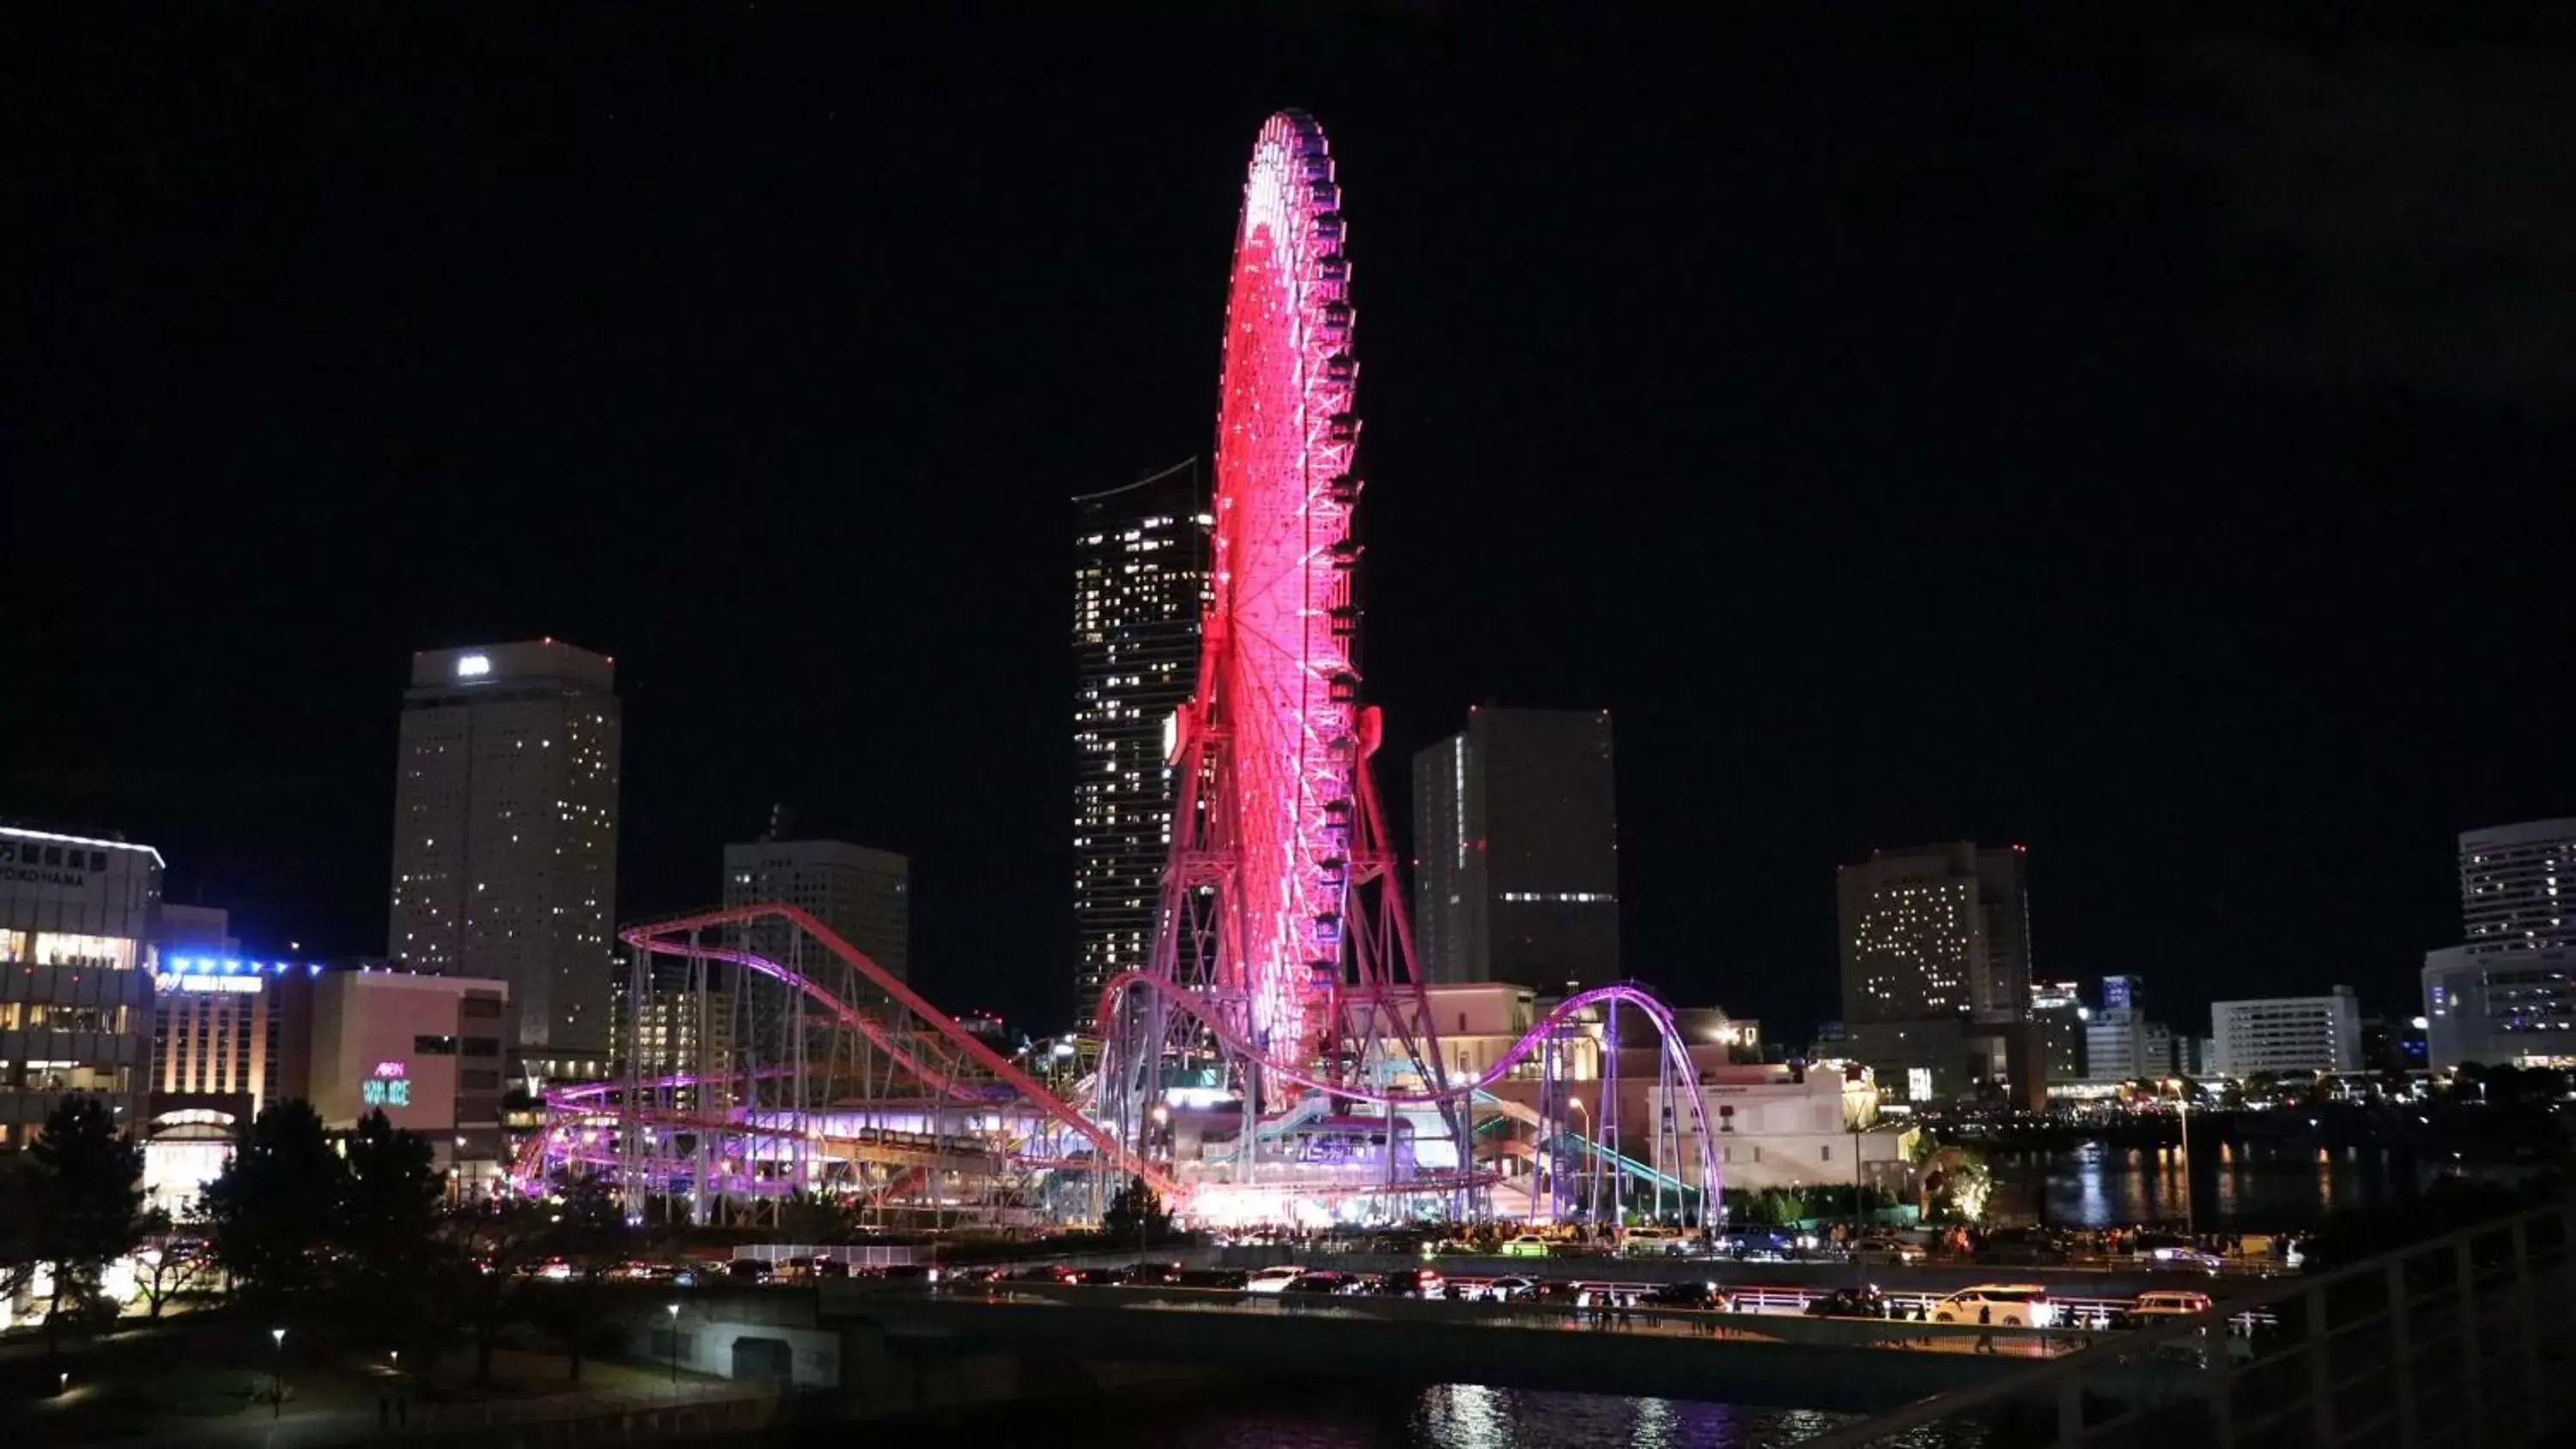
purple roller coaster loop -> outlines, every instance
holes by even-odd
[[[1484,1072],[1472,1079],[1412,1092],[1383,1091],[1334,1079],[1265,1056],[1228,1024],[1223,1015],[1192,993],[1173,989],[1170,983],[1150,972],[1130,971],[1113,978],[1102,993],[1098,1021],[1113,1022],[1121,996],[1132,987],[1151,988],[1170,1005],[1195,1019],[1230,1049],[1260,1064],[1263,1071],[1288,1081],[1344,1098],[1392,1107],[1451,1105],[1503,1080],[1511,1069],[1544,1046],[1559,1027],[1592,1006],[1626,1004],[1642,1012],[1656,1027],[1664,1059],[1678,1085],[1688,1089],[1689,1111],[1697,1132],[1705,1206],[1717,1204],[1722,1183],[1704,1097],[1697,1089],[1698,1073],[1685,1048],[1679,1028],[1665,1005],[1646,988],[1632,983],[1619,983],[1591,989],[1567,998],[1541,1018]]]

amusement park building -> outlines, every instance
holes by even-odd
[[[1160,878],[1170,846],[1173,812],[1170,726],[1195,689],[1214,520],[1208,489],[1195,459],[1124,487],[1076,498],[1072,636],[1075,671],[1074,909],[1078,942],[1073,1011],[1086,1024],[1108,979],[1121,971],[1144,967],[1153,948]]]
[[[1611,718],[1607,711],[1471,709],[1468,728],[1413,757],[1415,869],[1414,910],[1417,959],[1426,981],[1442,984],[1495,981],[1529,982],[1547,989],[1600,986],[1620,978],[1615,784]]]
[[[1876,1190],[1896,1191],[1904,1187],[1912,1133],[1885,1129],[1878,1124],[1879,1089],[1868,1067],[1818,1061],[1801,1068],[1778,1064],[1715,1069],[1699,1087],[1718,1143],[1717,1157],[1724,1187],[1731,1190],[1861,1183]],[[1686,1176],[1695,1178],[1697,1134],[1691,1113],[1678,1112]],[[1636,1121],[1652,1122],[1663,1104],[1651,1086]]]
[[[621,715],[611,659],[554,640],[416,652],[400,725],[388,955],[425,971],[499,979],[509,984],[515,1029],[503,1033],[533,1057],[598,1055],[611,1041],[611,980],[619,955],[614,937]]]
[[[106,1098],[129,1127],[140,1125],[146,1100],[153,1019],[152,981],[164,863],[156,850],[131,843],[0,827],[0,1145],[20,1146],[66,1094],[89,1093]]]

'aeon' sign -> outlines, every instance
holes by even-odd
[[[411,1105],[406,1063],[396,1060],[378,1062],[371,1076],[361,1084],[362,1103],[372,1107],[407,1107]]]

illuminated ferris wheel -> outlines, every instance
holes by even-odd
[[[1372,1103],[1384,1111],[1358,1132],[1384,1168],[1383,1192],[1452,1194],[1453,1216],[1495,1175],[1471,1161],[1473,1101],[1525,1062],[1538,1063],[1539,1105],[1521,1110],[1543,1152],[1565,1155],[1567,1035],[1624,1003],[1651,1021],[1659,1037],[1658,1090],[1697,1126],[1695,1192],[1719,1181],[1693,1067],[1666,1008],[1629,982],[1570,995],[1490,1061],[1448,1064],[1414,964],[1408,921],[1370,763],[1380,741],[1379,715],[1362,701],[1353,574],[1358,563],[1354,320],[1341,193],[1323,131],[1303,112],[1281,111],[1261,129],[1247,177],[1229,290],[1218,428],[1212,579],[1195,690],[1170,732],[1176,805],[1152,959],[1111,978],[1097,1010],[1103,1050],[1091,1112],[1134,1158],[1180,1162],[1170,1102],[1195,1090],[1241,1105],[1225,1182],[1240,1188],[1259,1167],[1263,1129],[1290,1125],[1301,1096],[1347,1136],[1354,1124],[1335,1104]],[[1603,1137],[1616,1141],[1615,1066],[1600,1093]],[[1682,1161],[1683,1141],[1669,1121],[1656,1132],[1658,1160]],[[1680,1198],[1681,1177],[1666,1175],[1655,1188]],[[1608,1020],[1608,1063],[1617,1059],[1616,1020]],[[1422,1133],[1447,1140],[1426,1158]],[[1549,1170],[1551,1200],[1567,1174]]]
[[[1168,1024],[1171,993],[1185,993],[1191,1024],[1174,1028],[1227,1059],[1249,1097],[1301,1086],[1368,1091],[1371,1056],[1401,1055],[1419,1073],[1438,1060],[1410,967],[1410,949],[1367,761],[1377,744],[1377,714],[1360,700],[1353,573],[1360,551],[1351,526],[1361,486],[1353,465],[1359,430],[1346,231],[1332,159],[1320,126],[1301,112],[1275,114],[1259,134],[1247,179],[1228,299],[1215,487],[1212,580],[1196,691],[1173,730],[1177,809],[1158,937],[1145,1005]],[[1103,999],[1104,1032],[1126,1002],[1123,984]],[[1166,1046],[1182,1040],[1157,1025],[1143,1034]]]

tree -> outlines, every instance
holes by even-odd
[[[342,1208],[347,1166],[326,1141],[321,1121],[308,1103],[291,1101],[269,1105],[240,1133],[232,1158],[202,1196],[211,1250],[241,1296],[280,1308],[307,1298],[324,1284],[332,1230]]]
[[[64,1098],[49,1115],[41,1136],[26,1154],[33,1177],[34,1252],[52,1271],[45,1335],[49,1360],[59,1356],[62,1333],[73,1322],[102,1310],[101,1276],[108,1265],[129,1253],[141,1236],[143,1152],[117,1125],[114,1112],[102,1098],[82,1093]]]
[[[552,1204],[537,1249],[549,1264],[560,1259],[564,1276],[532,1285],[531,1310],[533,1315],[567,1353],[570,1381],[580,1384],[588,1343],[607,1312],[607,1275],[635,1252],[642,1234],[625,1217],[622,1203],[600,1179],[585,1176],[567,1183],[559,1203]]]
[[[26,1153],[0,1153],[0,1302],[14,1302],[29,1286],[42,1264],[38,1246],[38,1172]]]
[[[151,1318],[160,1319],[165,1305],[180,1295],[202,1287],[211,1277],[211,1259],[195,1246],[183,1246],[169,1242],[174,1226],[167,1212],[157,1208],[145,1213],[141,1228],[143,1238],[163,1240],[137,1252],[136,1286]]]
[[[345,1168],[330,1228],[335,1244],[344,1254],[335,1276],[358,1322],[368,1325],[378,1337],[399,1333],[426,1314],[432,1266],[422,1249],[436,1234],[444,1182],[433,1167],[434,1153],[425,1137],[396,1129],[380,1109],[363,1118],[346,1143]]]
[[[812,1246],[838,1241],[847,1233],[850,1223],[848,1210],[841,1201],[809,1190],[800,1190],[782,1201],[779,1208],[779,1230],[784,1242]]]
[[[522,1304],[523,1271],[543,1261],[553,1208],[514,1196],[465,1204],[449,1214],[434,1260],[437,1289],[435,1299],[443,1314],[469,1331],[476,1346],[475,1383],[488,1385],[499,1334],[514,1320]]]
[[[1160,1198],[1141,1177],[1132,1177],[1114,1196],[1104,1212],[1103,1227],[1113,1243],[1120,1244],[1133,1240],[1142,1249],[1169,1236],[1170,1216]]]

